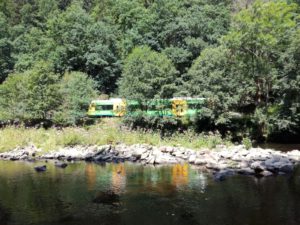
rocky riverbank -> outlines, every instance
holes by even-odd
[[[97,163],[112,162],[118,163],[127,161],[136,162],[144,164],[166,164],[189,163],[211,171],[214,173],[216,179],[222,180],[225,176],[237,173],[246,175],[267,176],[278,174],[285,174],[293,172],[294,168],[300,161],[300,151],[296,150],[288,152],[282,152],[269,149],[253,148],[248,150],[242,145],[228,147],[221,145],[212,150],[206,149],[202,149],[197,151],[180,147],[157,147],[149,145],[134,145],[128,146],[120,144],[115,146],[111,145],[99,146],[77,146],[59,149],[59,150],[43,154],[42,151],[34,146],[30,146],[26,148],[18,148],[11,151],[0,154],[0,159],[5,160],[26,160],[30,161],[37,160],[55,160],[68,161],[83,160]]]

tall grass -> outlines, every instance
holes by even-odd
[[[8,151],[18,147],[25,147],[29,145],[34,145],[46,152],[50,150],[54,150],[62,147],[80,145],[94,145],[117,144],[122,143],[130,145],[133,144],[149,144],[157,146],[167,145],[170,146],[180,146],[194,149],[207,148],[213,148],[219,144],[223,144],[230,145],[229,141],[222,139],[220,135],[216,134],[197,134],[191,131],[187,131],[183,133],[175,133],[169,137],[162,138],[159,132],[140,130],[130,131],[126,129],[121,129],[118,120],[107,119],[102,123],[84,128],[72,127],[61,129],[61,130],[53,128],[45,130],[45,129],[7,127],[0,130],[0,152]]]

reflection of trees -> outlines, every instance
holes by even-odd
[[[111,184],[112,188],[115,193],[120,193],[125,189],[126,183],[126,172],[124,164],[116,164],[112,166],[112,177]]]
[[[8,223],[10,219],[10,215],[7,211],[7,210],[0,206],[0,223],[1,225],[5,225],[8,224]]]
[[[176,186],[180,186],[187,185],[189,181],[188,172],[188,164],[177,164],[172,167],[172,184]]]
[[[96,181],[96,168],[95,164],[89,163],[87,163],[85,167],[85,173],[87,181],[87,186],[88,190],[92,191],[95,187]]]

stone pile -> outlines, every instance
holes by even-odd
[[[300,161],[300,151],[294,150],[286,153],[269,149],[253,148],[247,150],[244,145],[232,146],[225,146],[221,145],[212,150],[207,149],[193,150],[181,147],[173,147],[167,146],[157,147],[145,144],[127,145],[119,144],[120,145],[88,146],[77,146],[64,148],[45,154],[38,154],[42,151],[33,146],[26,148],[18,148],[12,151],[0,154],[0,159],[9,160],[41,160],[50,159],[66,161],[83,160],[99,163],[108,162],[126,162],[124,161],[138,162],[144,164],[166,164],[189,163],[214,172],[216,179],[222,180],[224,176],[236,173],[247,175],[268,176],[275,174],[284,174],[293,172],[294,168]]]

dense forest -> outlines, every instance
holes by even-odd
[[[297,140],[300,133],[300,10],[298,1],[275,0],[271,1],[229,0],[0,0],[0,121],[24,121],[47,120],[56,124],[75,125],[85,113],[90,100],[100,95],[115,96],[137,99],[170,98],[176,96],[204,97],[208,99],[208,103],[194,122],[199,131],[219,130],[223,133],[229,132],[240,133],[259,139]]]

